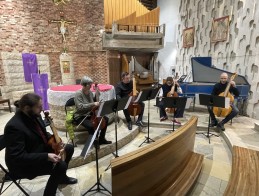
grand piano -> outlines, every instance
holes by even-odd
[[[225,72],[229,75],[229,79],[231,77],[233,73],[224,70],[218,69],[212,66],[212,62],[211,57],[193,57],[192,59],[191,57],[192,75],[192,82],[185,82],[186,76],[186,75],[183,76],[178,80],[183,91],[183,96],[195,98],[195,94],[211,94],[213,87],[215,83],[219,82],[220,74],[223,72]],[[244,101],[247,100],[249,94],[250,86],[250,85],[244,76],[238,75],[234,80],[238,89],[240,93],[240,96],[236,99]]]

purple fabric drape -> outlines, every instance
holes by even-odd
[[[32,82],[32,75],[30,74],[37,73],[38,73],[38,67],[36,54],[24,53],[22,55],[22,59],[23,63],[24,73],[25,81],[28,82]]]
[[[47,96],[47,91],[49,87],[48,80],[48,74],[34,74],[36,73],[32,74],[32,79],[34,88],[34,92],[40,96],[41,96],[43,104],[43,110],[49,110],[49,108]]]

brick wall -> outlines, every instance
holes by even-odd
[[[61,10],[64,14],[64,19],[76,22],[76,24],[69,24],[67,28],[67,32],[66,36],[68,52],[72,57],[75,68],[75,78],[80,78],[84,75],[88,75],[101,83],[108,83],[108,69],[107,65],[106,52],[102,51],[101,36],[99,30],[103,28],[104,19],[103,8],[103,0],[74,0],[65,5],[56,6],[52,0],[37,1],[31,0],[10,1],[2,0],[0,3],[0,51],[7,52],[28,52],[48,55],[50,63],[51,82],[61,82],[61,77],[59,61],[59,57],[63,49],[62,35],[59,32],[60,25],[55,23],[49,23],[48,20],[59,20]],[[0,59],[0,85],[4,84],[2,64]]]

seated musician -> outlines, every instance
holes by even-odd
[[[212,127],[216,126],[223,131],[225,130],[224,125],[226,123],[230,120],[234,118],[238,113],[239,112],[238,108],[233,104],[235,103],[230,103],[230,107],[232,107],[232,110],[219,124],[213,112],[213,108],[212,106],[208,106],[208,110],[210,114],[211,119],[211,123],[210,126]],[[211,94],[214,95],[218,95],[223,92],[224,92],[228,84],[228,74],[226,73],[222,73],[220,76],[220,82],[215,84],[213,90]],[[235,97],[239,97],[239,92],[234,81],[231,81],[230,83],[231,85],[229,91],[232,95],[233,93]]]
[[[130,79],[131,77],[129,73],[127,72],[123,72],[121,75],[121,80],[117,85],[115,89],[116,93],[116,98],[118,99],[129,96],[130,94],[133,90],[133,83],[131,79]],[[145,105],[143,102],[140,102],[141,110],[140,114],[138,116],[138,120],[137,118],[136,125],[138,126],[145,127],[142,121]],[[124,110],[123,110],[126,120],[128,124],[128,129],[131,130],[132,130],[132,123],[130,115],[128,109]]]
[[[33,93],[23,95],[19,102],[19,108],[15,114],[6,125],[4,131],[4,136],[6,144],[5,160],[8,168],[11,174],[15,178],[23,178],[32,179],[38,176],[45,175],[50,175],[44,191],[44,196],[54,196],[58,187],[58,184],[73,184],[77,183],[77,179],[69,177],[65,174],[74,151],[73,145],[68,144],[64,146],[64,150],[66,157],[64,161],[61,158],[60,154],[54,154],[52,148],[47,143],[51,135],[47,132],[40,114],[42,110],[42,101],[41,97]]]
[[[92,110],[94,107],[99,106],[99,102],[96,101],[94,96],[90,89],[93,82],[92,79],[87,76],[84,76],[81,81],[82,89],[77,91],[74,98],[76,109],[74,116],[74,118],[78,124],[82,123],[81,125],[86,128],[90,135],[93,135],[97,127],[94,127],[94,125],[90,118],[85,118]],[[105,116],[104,115],[103,119],[105,122],[105,127],[101,130],[99,139],[99,143],[100,145],[105,144],[111,144],[112,142],[105,139],[106,129],[107,131],[108,122],[109,118]]]
[[[167,77],[166,82],[162,85],[160,89],[159,96],[160,98],[167,97],[169,92],[171,91],[172,87],[173,83],[174,85],[174,92],[176,92],[180,94],[182,93],[182,90],[180,86],[176,80],[175,80],[171,77]],[[168,117],[166,113],[166,109],[164,106],[163,98],[162,100],[161,98],[158,105],[160,109],[160,121],[164,121],[168,119]],[[184,109],[176,108],[175,112],[174,117],[172,120],[172,122],[177,123],[175,124],[181,125],[180,121],[177,120],[177,118],[179,118],[183,117]]]

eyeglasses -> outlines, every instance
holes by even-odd
[[[91,83],[85,83],[84,86],[91,86],[93,84]]]

